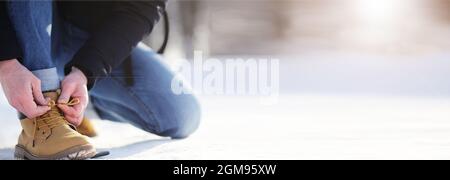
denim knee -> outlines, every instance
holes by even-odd
[[[174,139],[179,139],[186,138],[197,130],[199,126],[201,119],[201,108],[200,104],[196,98],[192,97],[189,101],[184,101],[180,104],[171,108],[167,111],[166,116],[157,117],[160,125],[159,129],[156,130],[155,134],[166,137],[170,137]]]

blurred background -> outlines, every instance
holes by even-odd
[[[226,0],[176,0],[169,3],[169,15],[172,28],[169,48],[166,55],[169,59],[192,58],[194,50],[200,50],[212,57],[256,57],[277,58],[281,60],[281,91],[287,93],[298,93],[302,92],[315,93],[319,92],[334,93],[410,94],[419,95],[450,95],[450,85],[446,81],[450,67],[449,57],[450,43],[450,0]],[[156,48],[161,43],[162,37],[160,28],[146,41]]]
[[[195,49],[200,49],[214,55],[284,54],[295,54],[304,53],[312,50],[349,51],[390,54],[418,54],[442,52],[448,51],[449,45],[450,2],[446,0],[308,0],[232,0],[228,1],[220,0],[177,0],[169,2],[169,9],[172,25],[176,28],[172,32],[174,42],[183,42],[182,44],[174,43],[185,51],[191,52]]]

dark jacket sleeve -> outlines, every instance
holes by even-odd
[[[98,78],[106,77],[112,70],[123,62],[130,54],[133,48],[147,35],[151,32],[154,26],[160,18],[161,13],[165,8],[166,4],[166,0],[151,0],[149,1],[130,1],[116,2],[118,3],[113,10],[110,16],[106,18],[95,30],[80,50],[76,53],[71,61],[66,65],[65,70],[66,74],[70,72],[72,67],[76,67],[82,71],[88,78],[88,89],[92,88]]]
[[[0,1],[0,61],[3,60],[16,59],[20,58],[21,54],[21,49],[16,37],[15,31],[8,15],[7,11],[6,2],[4,1]]]

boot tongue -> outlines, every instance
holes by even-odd
[[[59,96],[58,92],[47,92],[43,93],[43,94],[45,98],[49,98],[54,101],[56,102],[57,101]]]
[[[51,106],[51,110],[45,114],[38,118],[36,119],[39,120],[39,118],[47,119],[45,122],[46,124],[51,119],[58,119],[63,120],[57,123],[56,122],[52,122],[54,127],[56,125],[57,125],[61,123],[67,123],[60,109],[53,103],[56,103],[59,97],[60,93],[59,91],[54,91],[50,92],[47,92],[43,93],[43,94],[45,98],[49,98],[53,101]],[[53,127],[48,126],[51,128]]]
[[[46,98],[50,98],[51,101],[54,101],[50,103],[49,102],[49,106],[51,106],[51,112],[47,112],[46,114],[42,115],[42,117],[48,117],[55,116],[55,114],[59,113],[59,114],[61,113],[59,109],[56,105],[55,103],[56,103],[59,97],[59,91],[53,91],[51,92],[47,92],[43,93],[44,97]],[[50,113],[53,112],[55,113]]]

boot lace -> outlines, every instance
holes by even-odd
[[[73,98],[67,103],[57,103],[53,100],[50,100],[47,106],[51,108],[52,109],[45,114],[35,119],[33,123],[34,124],[33,143],[33,147],[35,146],[35,142],[37,133],[41,128],[48,127],[50,131],[50,135],[45,138],[48,139],[52,133],[52,129],[62,124],[67,124],[67,122],[65,118],[58,108],[57,109],[57,105],[63,105],[72,106],[76,105],[80,103],[80,100],[77,98]],[[45,134],[45,130],[41,133]]]

